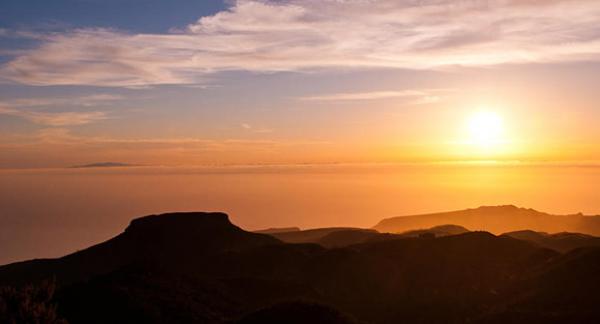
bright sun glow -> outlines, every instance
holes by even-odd
[[[481,111],[470,116],[467,125],[470,138],[470,143],[484,148],[490,148],[496,146],[502,142],[504,130],[503,120],[502,120],[501,116],[496,113],[487,111]]]

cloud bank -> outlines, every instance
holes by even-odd
[[[174,30],[165,34],[135,34],[117,30],[90,28],[39,37],[41,43],[38,47],[19,54],[1,67],[0,77],[27,85],[81,85],[127,87],[143,87],[161,84],[196,84],[209,74],[224,71],[272,72],[279,71],[311,71],[323,69],[401,68],[406,69],[435,69],[450,66],[480,66],[510,63],[542,63],[600,59],[600,2],[593,0],[461,0],[404,0],[238,0],[227,9],[212,16],[203,17],[183,30]]]

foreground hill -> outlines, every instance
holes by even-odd
[[[563,254],[541,247],[537,244],[507,236],[496,236],[487,232],[471,232],[441,237],[404,237],[365,231],[358,232],[385,235],[386,239],[368,240],[338,248],[309,243],[289,244],[267,235],[247,232],[230,223],[226,215],[218,213],[180,213],[149,216],[137,219],[121,234],[110,240],[77,253],[56,259],[27,261],[0,267],[0,283],[19,287],[26,283],[38,284],[45,279],[56,277],[57,292],[46,302],[57,306],[57,314],[71,323],[332,323],[430,323],[591,322],[600,322],[600,312],[596,307],[600,301],[600,248],[579,249]],[[0,320],[10,318],[15,303],[7,301],[0,288]],[[327,233],[346,233],[342,230]]]
[[[458,211],[388,218],[381,221],[373,228],[380,232],[398,233],[421,228],[427,228],[444,224],[456,224],[474,230],[482,230],[498,234],[508,232],[524,230],[529,230],[554,233],[559,232],[576,232],[600,236],[600,216],[568,215],[553,215],[530,209],[520,208],[510,205],[505,206],[486,206]]]

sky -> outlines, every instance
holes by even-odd
[[[4,0],[0,5],[0,169],[55,168],[110,161],[140,165],[199,165],[393,162],[424,163],[489,160],[540,163],[597,163],[600,159],[600,91],[600,2],[592,0],[499,0],[477,1],[424,0],[420,1],[362,0],[165,1],[151,0]]]

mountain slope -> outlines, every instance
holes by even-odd
[[[501,236],[507,236],[536,243],[541,246],[561,252],[567,252],[577,248],[588,247],[600,247],[600,238],[598,237],[577,233],[570,233],[566,232],[560,233],[550,234],[543,232],[538,232],[527,230],[522,231],[518,231],[505,233]]]
[[[473,322],[480,323],[600,323],[600,312],[597,307],[600,303],[600,295],[597,291],[600,287],[600,247],[576,249],[557,258],[546,264],[520,285],[518,292],[506,297],[508,302],[498,305],[485,315]]]

